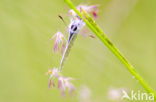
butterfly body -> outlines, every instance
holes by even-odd
[[[69,35],[67,43],[62,57],[59,70],[60,72],[62,68],[64,64],[64,63],[69,55],[70,52],[76,38],[78,34],[78,33],[80,30],[85,24],[82,20],[77,18],[77,20],[76,18],[73,22],[72,20],[71,23],[69,27]]]

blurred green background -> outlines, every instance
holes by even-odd
[[[48,76],[45,75],[49,67],[58,67],[61,56],[52,51],[54,42],[49,40],[57,31],[59,28],[63,33],[65,27],[61,20],[58,18],[58,14],[62,14],[67,22],[69,20],[67,14],[68,8],[63,0],[0,0],[0,102],[80,102],[80,98],[79,92],[82,86],[87,86],[90,91],[90,99],[92,100],[87,102],[109,102],[108,96],[109,90],[112,88],[116,89],[121,88],[125,88],[129,90],[138,90],[145,91],[142,87],[132,76],[120,62],[98,39],[84,38],[82,36],[78,36],[70,55],[64,67],[63,74],[66,76],[70,76],[77,79],[73,82],[77,88],[73,98],[70,98],[67,92],[66,98],[60,98],[60,92],[56,89],[48,89]],[[99,4],[99,17],[96,22],[97,22],[112,41],[136,68],[136,69],[149,84],[152,88],[156,90],[156,49],[156,0],[73,0],[74,5],[83,4]]]

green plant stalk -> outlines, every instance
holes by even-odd
[[[156,97],[156,93],[154,91],[147,83],[143,78],[138,72],[136,72],[135,68],[130,64],[128,60],[126,60],[126,59],[119,51],[109,39],[106,35],[95,22],[89,15],[82,10],[83,11],[83,15],[80,13],[72,3],[70,0],[64,0],[68,6],[76,12],[81,19],[83,19],[83,20],[86,24],[95,34],[110,50],[121,62],[122,63],[126,66],[127,70],[133,75],[133,78],[134,76],[137,81],[138,79],[138,81],[145,89],[148,93],[153,93],[154,95],[154,97]]]

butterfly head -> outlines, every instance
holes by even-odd
[[[72,20],[69,28],[70,33],[73,34],[78,33],[80,30],[85,24],[83,21],[83,20],[77,18],[77,20],[76,18],[73,22]]]

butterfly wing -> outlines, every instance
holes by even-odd
[[[67,58],[68,57],[72,47],[76,38],[77,38],[77,34],[75,33],[71,34],[70,33],[67,44],[62,57],[60,65],[59,71],[61,71],[64,64]]]

